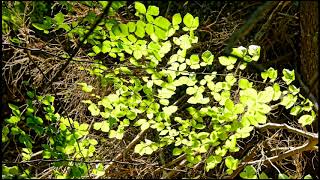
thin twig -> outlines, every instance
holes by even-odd
[[[49,55],[56,57],[63,60],[67,60],[69,58],[65,57],[62,57],[53,53],[51,53],[42,49],[34,48],[30,48],[24,47],[17,45],[9,43],[2,43],[2,45],[10,46],[13,47],[26,50],[34,52],[42,52]]]
[[[162,169],[165,168],[169,167],[175,164],[180,161],[181,161],[186,158],[186,154],[183,154],[181,155],[175,159],[163,166],[155,170],[154,172],[157,172]]]
[[[249,161],[255,156],[256,152],[257,146],[252,150],[250,152],[243,160],[243,161],[238,167],[231,175],[224,178],[232,179],[247,165],[251,165],[259,163],[264,164],[268,164],[277,161],[279,161],[286,158],[294,155],[295,154],[300,153],[305,151],[318,150],[317,146],[318,142],[318,134],[314,133],[306,132],[296,128],[290,126],[286,124],[268,123],[263,125],[258,125],[257,128],[262,131],[264,130],[271,129],[285,129],[289,131],[308,138],[310,139],[304,144],[298,147],[291,148],[287,151],[279,155],[264,159],[265,160],[261,160]]]
[[[294,155],[305,151],[315,150],[314,146],[318,143],[318,141],[314,139],[313,140],[309,140],[304,144],[300,146],[293,149],[289,150],[282,154],[274,156],[270,158],[266,158],[265,160],[258,160],[249,162],[245,162],[242,164],[251,165],[258,163],[269,164],[267,163],[278,161]]]
[[[216,24],[217,21],[221,13],[226,6],[227,4],[226,2],[219,12],[214,22],[204,27],[206,28],[210,28],[212,25]]]
[[[172,171],[170,172],[165,176],[160,179],[171,179],[172,175],[173,177],[174,175],[179,173],[180,168],[186,164],[187,162],[186,158],[184,161],[183,159],[183,161],[179,163],[180,164],[173,169],[176,171]]]
[[[145,133],[146,133],[148,129],[146,129],[142,131],[126,146],[127,147],[123,150],[125,151],[120,152],[109,164],[108,163],[104,169],[104,170],[107,174],[108,172],[115,163],[115,162],[120,160],[126,152],[133,148],[133,146],[137,144]],[[101,176],[96,176],[95,179],[97,179]]]
[[[189,75],[193,74],[200,75],[213,75],[212,73],[206,72],[195,72],[183,71],[175,70],[164,67],[151,68],[147,67],[132,66],[128,65],[118,64],[109,64],[103,63],[102,65],[106,66],[119,67],[126,67],[134,69],[144,69],[161,70],[165,70],[172,71]],[[6,45],[13,46],[19,48],[28,50],[33,51],[40,51],[54,56],[59,58],[61,60],[65,60],[78,62],[91,64],[95,64],[98,62],[90,61],[77,60],[76,57],[72,57],[74,58],[72,59],[65,58],[57,55],[52,54],[40,49],[32,49],[19,46],[11,44],[4,44]],[[265,82],[249,79],[250,80],[254,81],[254,82],[266,84]],[[226,76],[229,74],[218,74],[217,72],[216,76]],[[243,76],[237,75],[234,76],[238,77],[242,77]],[[105,71],[103,72],[107,72],[109,71]],[[284,87],[283,85],[282,87]]]
[[[248,21],[236,32],[232,34],[232,36],[228,39],[226,48],[225,49],[225,53],[229,54],[230,53],[232,49],[231,49],[237,42],[240,38],[245,36],[246,35],[251,31],[258,21],[262,19],[267,12],[269,12],[270,9],[273,9],[271,8],[279,2],[266,1],[263,5],[262,5],[253,13],[252,14]]]
[[[155,166],[159,165],[156,163],[152,164],[144,163],[134,163],[121,161],[115,160],[102,160],[86,161],[70,159],[57,159],[53,160],[45,159],[37,159],[33,160],[17,162],[1,162],[4,164],[8,164],[12,165],[17,164],[22,164],[37,163],[48,162],[46,163],[61,162],[66,162],[83,163],[89,164],[94,163],[108,163],[110,162],[122,164],[135,165],[135,166],[142,165],[146,165]]]

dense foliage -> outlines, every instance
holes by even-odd
[[[73,119],[56,111],[54,94],[40,95],[35,91],[27,91],[28,99],[22,107],[9,103],[12,113],[2,125],[2,145],[11,141],[19,142],[18,152],[23,161],[31,161],[35,152],[40,151],[44,160],[59,160],[53,163],[55,178],[76,178],[106,175],[103,162],[92,165],[80,161],[95,160],[96,147],[103,141],[86,136],[92,132],[100,132],[109,138],[123,139],[127,128],[132,127],[140,128],[141,132],[152,131],[155,135],[153,139],[142,139],[134,147],[134,152],[142,156],[150,156],[161,149],[169,152],[175,157],[186,153],[187,165],[190,169],[202,161],[206,162],[204,168],[207,172],[221,165],[225,166],[225,174],[231,175],[242,162],[232,155],[241,150],[238,144],[239,140],[251,137],[255,128],[270,121],[270,115],[282,106],[293,116],[297,116],[301,126],[308,126],[315,120],[316,115],[313,109],[313,103],[299,93],[299,88],[292,84],[295,79],[294,70],[283,69],[281,73],[272,68],[261,73],[262,81],[247,78],[245,71],[248,64],[259,60],[261,47],[257,45],[233,48],[231,54],[217,57],[214,52],[207,50],[203,52],[194,52],[193,45],[199,42],[196,31],[199,25],[199,17],[195,17],[189,13],[184,14],[176,13],[170,18],[160,16],[158,7],[151,5],[147,7],[142,3],[134,2],[136,20],[125,22],[113,18],[104,18],[84,42],[91,49],[86,54],[94,60],[90,67],[80,67],[79,70],[86,71],[99,82],[98,86],[111,90],[109,95],[101,97],[95,86],[86,82],[76,82],[88,96],[82,101],[92,116],[97,118],[94,122],[81,123],[75,118]],[[94,23],[99,17],[95,14],[88,15],[80,22],[75,21],[71,23],[65,21],[67,15],[60,12],[51,17],[46,16],[43,20],[41,14],[47,11],[43,3],[36,3],[35,10],[31,15],[32,26],[45,34],[62,29],[69,41],[81,41]],[[10,8],[5,8],[2,15],[3,33],[8,33],[10,28],[17,32],[21,26],[19,13],[23,13],[23,3],[16,5],[13,13]],[[2,164],[3,178],[17,177],[32,178],[34,173],[27,168]],[[258,178],[256,168],[248,165],[239,176],[243,178]],[[109,13],[110,17],[126,3],[122,2],[114,2]],[[108,2],[100,1],[89,5],[98,7],[102,10],[107,7]],[[72,3],[60,2],[61,5],[68,7],[68,13],[72,13]],[[19,44],[19,40],[13,36],[11,42]],[[259,178],[267,177],[266,173],[260,173]],[[41,142],[41,149],[34,147]],[[280,174],[279,179],[287,175]],[[63,58],[70,58],[67,53]]]

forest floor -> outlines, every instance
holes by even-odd
[[[199,38],[199,42],[193,51],[209,50],[218,56],[222,54],[230,38],[235,34],[249,21],[253,21],[251,25],[240,34],[238,41],[233,45],[247,47],[252,44],[256,44],[262,47],[259,65],[249,69],[249,73],[259,72],[271,66],[279,70],[283,68],[294,69],[297,64],[299,56],[300,32],[298,9],[297,3],[290,1],[270,4],[270,9],[255,17],[251,15],[265,3],[258,1],[222,2],[218,1],[190,1],[186,2],[170,1],[166,3],[158,1],[151,4],[158,6],[161,14],[168,18],[178,12],[184,14],[188,12],[194,16],[199,17],[199,26],[196,32]],[[53,88],[62,106],[56,108],[57,112],[67,112],[70,117],[76,118],[81,122],[93,122],[85,104],[80,101],[91,98],[78,87],[76,82],[84,81],[96,87],[100,87],[92,76],[88,76],[86,71],[79,71],[79,63],[70,63],[59,78],[53,83],[52,87],[48,87],[46,78],[51,79],[57,73],[64,62],[53,56],[39,52],[29,53],[18,47],[2,46],[3,55],[2,59],[2,77],[5,83],[2,101],[4,108],[3,116],[7,118],[10,114],[9,108],[3,104],[25,102],[25,92],[30,90],[31,84],[33,88],[43,87],[36,90],[40,93],[53,93]],[[161,174],[153,174],[157,168],[150,165],[158,161],[157,155],[151,156],[140,156],[129,151],[123,160],[133,164],[116,164],[107,176],[111,178],[159,178]],[[310,174],[316,178],[319,161],[318,154],[312,151],[298,154],[284,161],[274,163],[281,171],[285,171],[289,175],[300,177],[304,174]],[[37,30],[29,28],[20,30],[20,36],[28,36],[28,47],[41,49],[56,55],[73,47],[64,37],[63,34],[53,34],[49,36],[37,35]],[[126,132],[123,140],[108,139],[101,133],[89,134],[103,142],[96,150],[97,158],[112,159],[132,141],[140,131],[134,128],[129,128]],[[210,174],[204,173],[203,168],[193,169],[193,170],[177,172],[174,178],[190,177],[210,178]],[[9,144],[3,154],[6,160],[14,160],[16,156],[15,146]],[[273,143],[281,143],[281,138],[289,138],[293,141],[305,141],[285,133],[281,134],[277,132]],[[120,18],[129,19],[130,15],[125,8],[119,10]],[[93,92],[98,92],[101,97],[108,94],[110,90],[96,88]],[[270,174],[278,173],[276,169],[270,165],[263,168]],[[88,50],[84,46],[77,55],[85,60],[85,55]],[[38,167],[40,173],[37,177],[50,178],[43,171],[41,163]],[[242,143],[245,149],[250,150],[255,141]],[[79,16],[89,10],[79,6]],[[173,159],[172,155],[164,153],[164,158],[168,160]],[[148,133],[145,137],[152,137],[153,133]],[[148,165],[134,165],[134,163],[143,163]],[[90,65],[81,64],[82,68]],[[238,154],[240,159],[244,154]],[[34,62],[30,61],[30,55]],[[1,39],[5,39],[4,34]]]

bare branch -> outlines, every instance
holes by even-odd
[[[61,162],[66,162],[83,163],[88,163],[86,164],[95,163],[108,163],[110,162],[122,164],[135,165],[148,165],[155,166],[158,164],[156,163],[152,164],[144,163],[134,163],[121,161],[115,160],[104,160],[86,161],[81,160],[67,159],[57,159],[53,160],[47,159],[36,159],[34,160],[25,161],[17,162],[1,162],[4,164],[22,164],[37,163],[48,162],[46,163]]]
[[[148,129],[146,129],[142,131],[127,145],[127,146],[123,152],[121,152],[104,168],[105,172],[108,173],[108,172],[114,164],[115,162],[120,160],[126,152],[133,148],[133,146],[137,144],[145,133],[146,133]],[[97,176],[97,177],[94,178],[97,179],[101,176]]]
[[[258,125],[257,127],[258,129],[264,131],[262,130],[271,129],[285,129],[289,131],[290,132],[292,132],[305,137],[313,139],[318,139],[318,134],[304,131],[290,126],[286,124],[269,123],[267,123],[263,125]]]
[[[173,165],[180,161],[182,161],[184,158],[185,160],[186,154],[183,154],[181,155],[175,159],[163,166],[155,170],[154,172],[158,172],[159,170],[164,169]]]
[[[318,134],[309,132],[306,132],[296,128],[290,126],[286,124],[268,123],[267,123],[263,125],[258,125],[257,128],[261,131],[263,131],[269,129],[284,129],[288,130],[288,131],[308,138],[309,140],[304,144],[298,147],[293,147],[287,148],[287,151],[282,154],[261,160],[250,161],[255,155],[258,148],[257,146],[254,147],[243,160],[241,164],[238,167],[230,176],[226,176],[225,178],[230,179],[232,179],[240,173],[243,168],[247,165],[251,165],[259,163],[263,164],[267,164],[284,159],[298,153],[304,152],[305,151],[318,150],[317,146],[318,142]],[[280,150],[284,150],[286,149],[282,149]]]
[[[181,161],[178,166],[177,166],[173,169],[175,170],[170,172],[165,176],[160,179],[171,179],[171,177],[175,175],[176,173],[177,175],[179,171],[177,170],[181,170],[179,169],[187,163],[187,162],[186,158],[185,160]]]
[[[267,158],[263,160],[258,160],[249,162],[245,162],[242,164],[247,165],[251,165],[259,163],[266,164],[277,161],[281,160],[294,155],[295,154],[300,153],[305,151],[314,150],[315,150],[315,146],[318,142],[318,141],[314,139],[312,140],[308,141],[304,144],[300,146],[293,149],[289,150],[282,154],[276,156],[270,157],[272,158]]]
[[[2,43],[2,45],[10,46],[13,47],[26,50],[33,52],[42,52],[49,55],[56,57],[62,60],[66,60],[69,58],[65,58],[60,56],[44,50],[43,49],[33,48],[24,47],[9,43]]]

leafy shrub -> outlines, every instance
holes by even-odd
[[[49,144],[42,144],[42,159],[59,159],[66,160],[93,157],[95,152],[95,147],[99,142],[86,136],[90,131],[100,131],[107,134],[109,138],[123,139],[126,128],[133,126],[139,127],[142,132],[152,128],[158,135],[160,140],[145,139],[135,146],[134,152],[142,156],[151,154],[162,148],[173,146],[172,155],[177,156],[183,153],[187,154],[188,167],[191,167],[205,159],[205,170],[209,171],[222,163],[226,166],[226,173],[231,174],[239,166],[239,160],[233,157],[232,153],[240,151],[237,141],[249,137],[255,126],[267,123],[269,114],[280,106],[284,106],[292,115],[300,117],[298,121],[302,126],[310,125],[315,119],[312,102],[299,94],[299,89],[291,83],[295,80],[294,71],[283,69],[281,79],[276,69],[270,68],[260,74],[263,81],[254,81],[242,75],[248,63],[259,60],[261,47],[252,44],[247,48],[243,47],[233,48],[232,54],[218,57],[208,50],[201,52],[194,52],[191,47],[199,41],[195,31],[199,25],[199,18],[188,13],[183,16],[179,13],[175,14],[169,19],[159,15],[159,8],[155,6],[147,6],[135,1],[136,16],[138,20],[125,23],[110,19],[106,19],[100,23],[86,41],[93,49],[87,55],[97,59],[90,68],[81,68],[99,79],[102,87],[112,87],[114,92],[104,97],[94,94],[95,87],[84,82],[77,83],[83,91],[92,95],[92,99],[83,100],[92,116],[101,117],[103,121],[95,122],[90,130],[88,124],[64,117],[55,112],[53,96],[37,96],[29,91],[29,98],[26,109],[22,113],[19,107],[9,103],[13,115],[7,119],[2,131],[2,142],[6,143],[11,139],[18,139],[20,143],[24,145],[22,156],[24,161],[30,160],[33,153],[34,139],[25,131],[31,131],[39,137],[45,137],[49,140]],[[47,18],[42,24],[33,23],[34,27],[48,34],[52,30],[63,29],[70,37],[82,39],[88,30],[88,26],[78,26],[78,21],[70,25],[64,21],[64,14],[60,12],[52,18]],[[53,166],[60,167],[65,166],[70,167],[67,174],[56,171],[56,178],[69,178],[86,176],[89,172],[88,166],[83,163],[75,163],[68,161],[55,162]],[[3,165],[4,175],[8,177],[18,174],[16,166],[10,167]],[[244,178],[256,178],[249,166],[240,176]],[[91,173],[98,175],[104,175],[103,165],[99,164]],[[97,17],[87,17],[87,21],[93,23]],[[213,70],[223,66],[225,70],[221,73]],[[101,59],[99,55],[107,55],[108,59]],[[210,151],[214,152],[207,156],[202,156]],[[114,8],[119,8],[122,4],[116,4]],[[40,111],[44,112],[42,116],[36,114]],[[99,2],[105,8],[105,2]],[[35,108],[35,104],[43,108]],[[116,64],[117,59],[121,64]]]
[[[99,98],[97,102],[85,101],[92,116],[100,116],[106,120],[95,123],[94,129],[108,133],[110,138],[122,139],[125,128],[132,125],[140,127],[142,131],[150,128],[155,130],[159,133],[160,139],[157,143],[147,139],[136,146],[134,151],[140,155],[151,154],[161,148],[174,144],[173,155],[176,156],[186,152],[189,166],[193,166],[203,160],[201,154],[207,153],[210,148],[214,146],[214,154],[209,156],[206,160],[206,171],[212,169],[223,161],[227,167],[227,173],[231,174],[237,167],[239,160],[233,158],[230,153],[239,151],[237,140],[248,137],[255,126],[268,122],[267,116],[275,105],[281,105],[290,110],[291,115],[300,115],[299,122],[303,126],[311,124],[315,117],[311,101],[299,94],[299,89],[291,84],[295,79],[294,71],[283,69],[281,78],[286,84],[281,86],[277,70],[270,68],[261,74],[265,86],[263,90],[258,90],[257,85],[241,75],[241,73],[251,61],[258,61],[260,54],[260,47],[252,44],[248,48],[242,47],[234,48],[230,56],[222,56],[215,58],[213,52],[192,53],[188,51],[198,40],[195,31],[199,24],[198,17],[194,17],[189,13],[183,16],[179,13],[173,15],[171,20],[159,15],[159,9],[153,5],[147,8],[142,4],[136,1],[135,6],[139,21],[126,23],[115,22],[106,25],[106,39],[92,43],[92,52],[87,55],[95,56],[101,53],[106,54],[113,58],[118,58],[122,63],[119,68],[114,64],[114,70],[106,65],[100,64],[95,64],[88,71],[93,75],[100,77],[102,86],[113,85],[115,92],[105,97]],[[216,66],[218,62],[227,69],[225,74],[219,74],[215,71],[202,73],[208,66]],[[179,104],[179,95],[188,98],[186,105]],[[137,67],[144,74],[140,76],[135,75]],[[182,24],[184,34],[177,36]]]
[[[28,95],[30,99],[27,100],[26,108],[21,113],[20,108],[12,104],[9,104],[13,114],[9,119],[6,119],[6,124],[3,128],[2,133],[2,143],[10,143],[11,140],[15,141],[15,139],[24,146],[22,149],[22,161],[29,161],[32,156],[34,147],[33,144],[38,144],[34,141],[49,141],[49,144],[41,144],[42,148],[41,152],[43,159],[53,159],[66,160],[72,157],[76,159],[92,157],[95,151],[95,147],[98,143],[97,140],[86,137],[89,131],[89,125],[85,123],[80,124],[79,122],[66,117],[62,117],[57,113],[55,113],[54,102],[54,96],[37,96],[29,90]],[[17,175],[21,173],[12,173],[11,170],[15,172],[20,170],[15,166],[11,167],[3,166],[4,171],[9,173],[4,173],[5,177],[9,177],[13,175]],[[53,163],[54,166],[59,167],[69,165],[63,161],[59,162]],[[86,168],[85,164],[81,163],[70,167],[74,168]],[[37,111],[41,110],[41,108],[35,108],[40,105],[42,108],[43,115],[39,116]],[[80,177],[81,175],[77,176],[71,173],[68,177]]]

